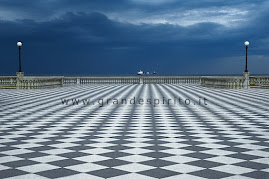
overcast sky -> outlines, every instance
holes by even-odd
[[[19,40],[23,42],[22,53],[22,69],[26,74],[69,75],[102,75],[135,74],[140,70],[151,72],[156,71],[160,74],[184,75],[189,74],[243,74],[245,62],[245,52],[244,41],[248,40],[250,44],[249,49],[249,71],[253,74],[269,74],[269,1],[263,0],[152,0],[48,0],[0,0],[0,75],[14,75],[18,69],[18,50],[15,43]]]

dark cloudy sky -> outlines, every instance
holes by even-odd
[[[269,0],[160,0],[22,0],[0,0],[0,75],[14,75],[18,69],[18,50],[15,43],[19,40],[23,41],[22,54],[22,69],[27,74],[83,75],[134,74],[139,70],[151,72],[155,70],[160,74],[240,74],[244,71],[245,55],[244,41],[248,40],[250,44],[249,49],[249,71],[253,74],[269,74]]]

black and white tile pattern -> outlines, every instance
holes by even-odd
[[[194,179],[210,178],[214,179],[221,178],[229,179],[252,178],[269,178],[269,90],[255,89],[215,89],[184,85],[106,85],[72,86],[52,89],[30,90],[0,90],[0,178],[68,178],[72,179],[97,178],[146,178],[174,178],[178,179],[190,178]],[[138,104],[119,105],[105,104],[102,108],[97,105],[61,105],[61,99],[75,98],[82,99],[90,98],[91,100],[104,99],[130,99],[134,97],[145,99],[179,97],[183,99],[189,99],[194,103],[200,97],[207,97],[207,105],[181,104],[174,105],[160,104],[156,106],[146,104],[142,105]]]

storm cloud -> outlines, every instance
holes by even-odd
[[[18,65],[18,51],[16,45],[17,40],[23,41],[22,62],[23,71],[27,74],[85,75],[134,74],[139,70],[150,71],[156,71],[160,74],[241,74],[244,69],[244,58],[245,50],[243,44],[245,40],[250,41],[249,55],[249,72],[259,74],[268,73],[269,59],[268,49],[269,35],[269,26],[266,22],[269,17],[269,13],[266,10],[269,6],[265,1],[238,1],[231,3],[223,1],[216,2],[208,1],[177,1],[173,0],[165,1],[122,0],[115,2],[102,0],[94,1],[81,1],[77,2],[68,0],[50,1],[13,1],[2,0],[0,4],[0,40],[1,58],[0,73],[11,75],[17,71]]]

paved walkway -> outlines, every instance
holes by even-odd
[[[32,90],[0,90],[0,178],[67,178],[124,178],[138,179],[143,178],[193,178],[269,178],[269,90],[253,89],[248,90],[240,89],[214,89],[183,85],[93,85],[91,86],[72,86],[52,89]]]

